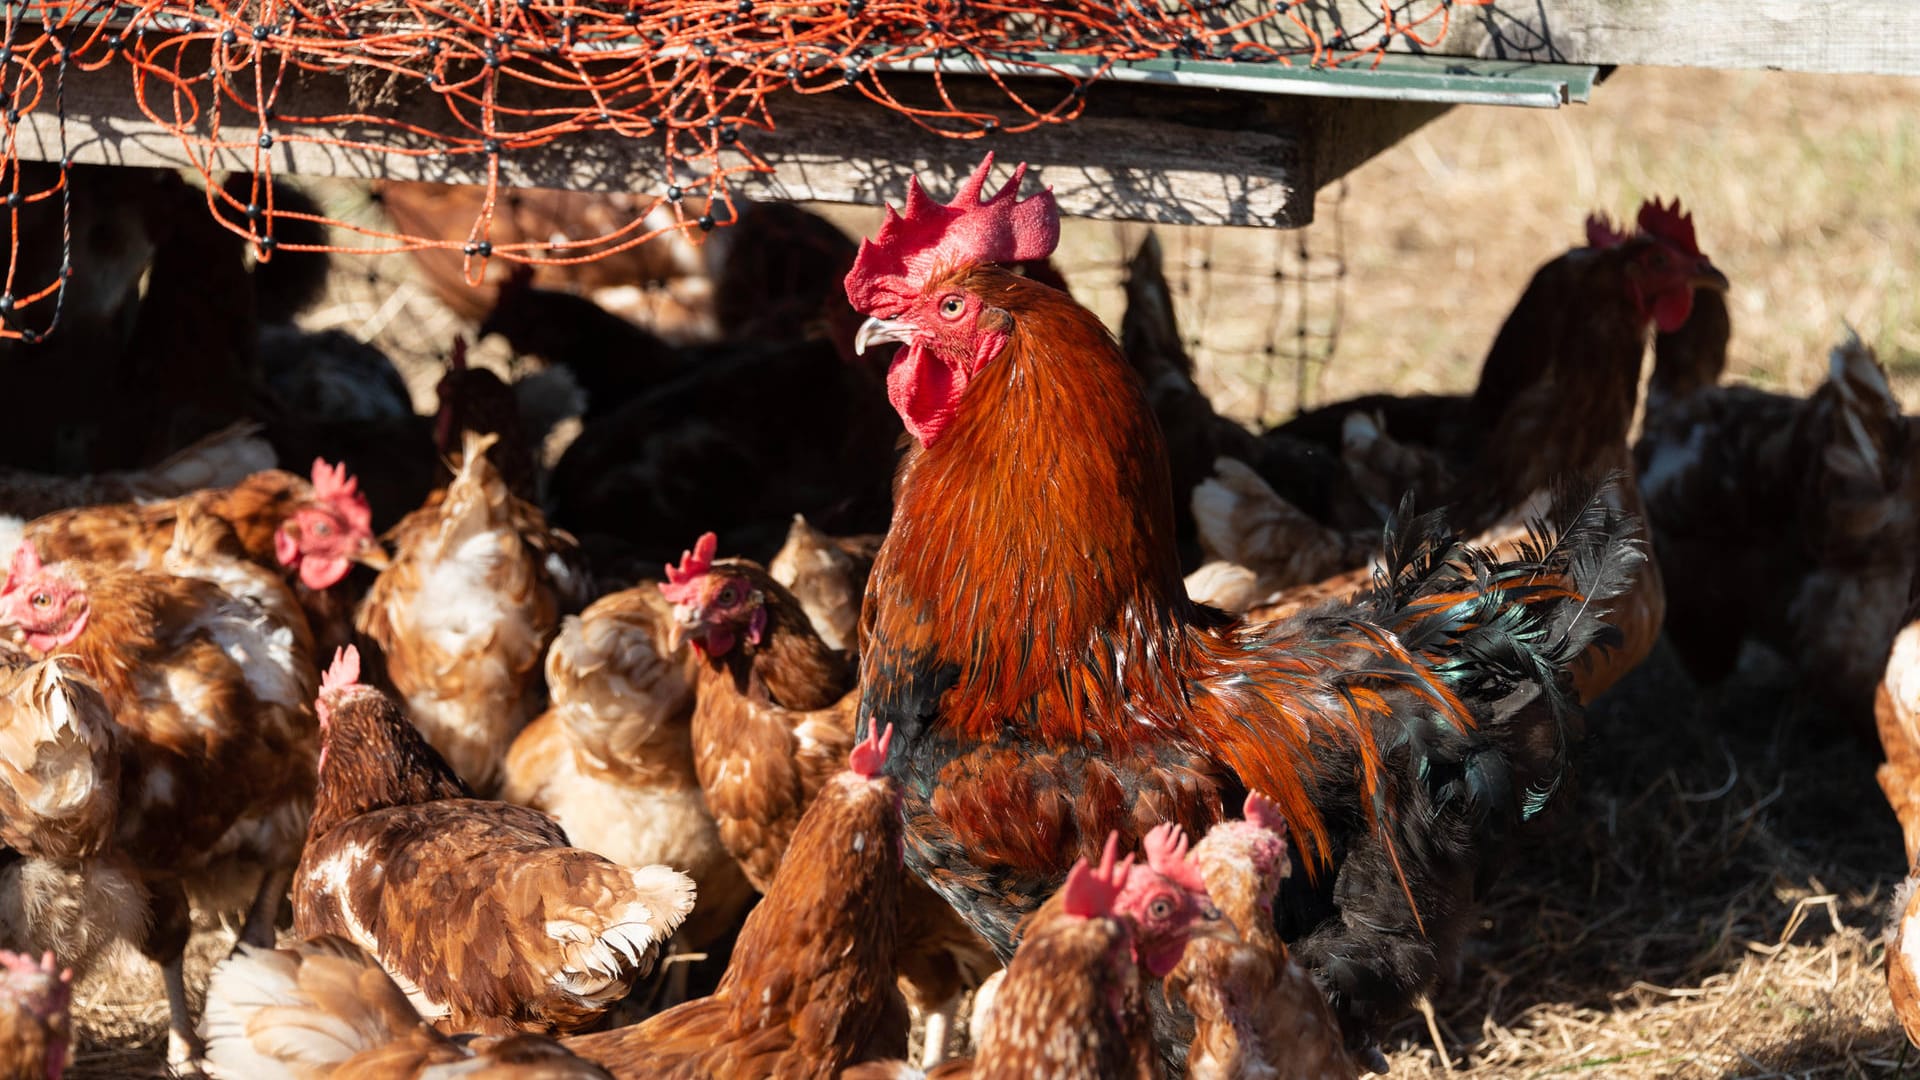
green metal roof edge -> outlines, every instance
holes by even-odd
[[[1389,54],[1378,65],[1329,68],[1298,64],[1235,62],[1211,60],[1163,59],[1114,63],[1102,77],[1115,81],[1187,86],[1248,92],[1461,104],[1483,104],[1546,108],[1588,101],[1598,72],[1594,66]],[[1093,75],[1100,62],[1081,55],[1040,53],[983,65],[969,56],[932,57],[875,65],[888,70],[963,73],[991,70],[1007,75],[1047,76],[1049,66],[1062,75]]]

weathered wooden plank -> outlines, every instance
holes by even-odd
[[[1187,224],[1297,226],[1311,222],[1315,190],[1443,110],[1432,105],[1275,97],[1161,87],[1110,85],[1090,95],[1086,115],[1075,122],[971,140],[948,139],[928,133],[900,115],[850,92],[787,98],[769,103],[779,130],[743,132],[741,139],[777,169],[773,175],[742,177],[740,187],[747,195],[869,204],[899,199],[909,174],[949,183],[966,173],[989,147],[1008,159],[1029,161],[1054,189],[1064,213],[1100,218]],[[340,144],[358,139],[392,140],[390,129],[334,130],[328,142],[307,141],[285,124],[275,125],[271,146],[261,150],[253,117],[229,108],[214,125],[203,98],[200,134],[215,136],[214,169],[253,169],[263,159],[275,170],[295,174],[484,183],[488,164],[483,154],[401,154]],[[137,111],[125,71],[111,67],[96,73],[69,72],[65,91],[66,151],[79,162],[173,167],[193,165],[193,147]],[[513,186],[656,192],[668,186],[657,146],[606,134],[576,136],[500,157],[500,181]],[[282,91],[281,116],[351,113],[346,79],[308,75]],[[62,153],[59,118],[50,102],[22,119],[17,138],[22,157],[56,161]],[[429,128],[444,122],[443,107],[428,94],[411,94],[388,111]],[[948,85],[960,102],[1005,109],[1005,97],[985,83],[949,78]],[[904,100],[934,100],[916,75],[890,75],[888,87]],[[1060,92],[1050,84],[1035,89],[1038,101]]]
[[[1570,0],[1500,0],[1487,7],[1453,6],[1448,35],[1428,49],[1401,36],[1388,45],[1391,51],[1578,64],[1770,69],[1825,73],[1920,75],[1920,2],[1911,0]],[[1343,28],[1357,41],[1372,42],[1379,34],[1381,3],[1364,0],[1311,0],[1299,10],[1323,33]],[[1434,0],[1405,0],[1394,9],[1416,15],[1431,10]]]

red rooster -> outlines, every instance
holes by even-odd
[[[1201,833],[1252,788],[1276,803],[1310,870],[1282,896],[1277,919],[1295,954],[1313,970],[1356,1043],[1399,1017],[1451,959],[1469,926],[1471,902],[1514,830],[1545,808],[1565,772],[1567,737],[1582,719],[1568,688],[1567,664],[1605,632],[1599,617],[1643,556],[1628,538],[1634,522],[1596,495],[1513,561],[1495,563],[1426,522],[1395,530],[1373,590],[1275,625],[1247,626],[1191,602],[1182,585],[1164,440],[1125,357],[1098,318],[1064,294],[995,265],[1047,255],[1060,230],[1051,194],[1018,199],[1023,171],[983,204],[991,155],[946,206],[910,185],[905,211],[864,244],[846,283],[851,303],[869,316],[856,343],[902,342],[887,375],[888,396],[914,438],[897,478],[893,524],[874,568],[862,618],[862,723],[894,725],[901,744],[887,765],[902,786],[909,863],[1007,958],[1019,924],[1113,828],[1134,840],[1167,819]],[[1162,1053],[1179,1056],[1171,1032],[1161,1032]]]

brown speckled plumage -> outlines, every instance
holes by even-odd
[[[340,934],[372,952],[427,1017],[448,1030],[498,1034],[576,1030],[598,1018],[642,975],[693,904],[692,883],[665,867],[626,868],[574,847],[553,820],[531,809],[475,799],[385,694],[369,687],[351,686],[322,694],[326,723],[316,811],[294,888],[296,927],[302,934]]]
[[[733,950],[733,960],[713,996],[683,1004],[632,1027],[564,1040],[569,1048],[608,1067],[616,1076],[722,1079],[832,1077],[855,1061],[903,1056],[907,1017],[893,987],[896,920],[905,872],[900,861],[901,827],[895,785],[884,777],[869,780],[850,771],[839,774],[820,791],[794,833],[790,854],[763,900],[749,915]]]

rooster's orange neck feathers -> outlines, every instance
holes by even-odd
[[[1167,659],[1128,655],[1143,642],[1175,643],[1190,612],[1173,543],[1170,482],[1161,435],[1113,338],[1095,316],[1061,293],[991,266],[962,270],[953,282],[1013,316],[1008,346],[977,374],[948,431],[935,446],[911,451],[899,485],[894,527],[873,578],[893,593],[883,598],[876,618],[895,621],[878,638],[894,649],[931,648],[937,656],[961,662],[963,684],[947,697],[946,720],[977,737],[990,737],[1005,718],[1026,715],[1034,698],[1057,695],[1068,707],[1038,709],[1041,738],[1073,739],[1126,721],[1107,714],[1122,681],[1146,676],[1139,668]],[[1105,639],[1113,646],[1110,662],[1084,663],[1090,643]],[[904,588],[904,583],[964,582],[966,587]]]

